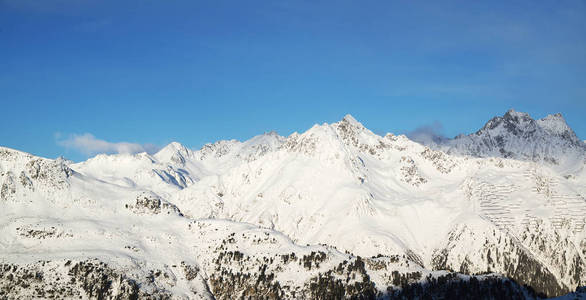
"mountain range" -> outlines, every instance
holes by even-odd
[[[349,115],[334,124],[317,124],[305,132],[283,137],[272,131],[243,142],[223,139],[194,151],[174,141],[156,153],[98,155],[80,163],[42,158],[0,146],[0,298],[153,298],[218,299],[249,298],[265,299],[410,298],[501,298],[586,297],[582,288],[586,281],[586,143],[578,138],[559,113],[536,120],[524,113],[511,110],[493,119],[475,133],[423,143],[413,141],[404,135],[377,135]]]

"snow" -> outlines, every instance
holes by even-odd
[[[454,139],[445,141],[440,145],[428,145],[436,149],[441,150],[453,155],[459,155],[479,157],[498,157],[509,158],[526,161],[534,161],[549,165],[561,172],[575,172],[576,163],[582,160],[586,152],[586,148],[566,122],[561,114],[549,115],[544,118],[537,120],[532,119],[528,114],[510,110],[501,117],[496,117],[487,122],[485,126],[475,133],[468,135],[460,135]]]
[[[478,134],[457,138],[447,148],[433,149],[412,141],[403,135],[377,136],[348,114],[338,123],[315,125],[305,132],[283,137],[271,131],[246,141],[219,141],[194,151],[174,141],[156,153],[101,155],[76,164],[39,158],[9,148],[0,148],[0,206],[3,212],[0,221],[0,255],[4,261],[25,263],[37,260],[97,256],[114,264],[123,265],[132,261],[155,265],[161,269],[185,260],[212,272],[213,248],[232,233],[262,235],[266,232],[278,240],[273,246],[261,248],[242,243],[240,251],[271,253],[309,252],[314,247],[327,251],[321,246],[299,246],[327,244],[341,251],[326,250],[342,259],[344,250],[362,256],[414,254],[428,270],[438,250],[451,247],[453,264],[465,257],[476,261],[479,272],[484,266],[479,252],[487,241],[499,245],[500,240],[492,236],[493,230],[516,241],[538,220],[544,222],[546,236],[563,231],[569,244],[579,250],[586,236],[583,229],[586,222],[586,177],[584,169],[584,147],[574,147],[575,135],[559,114],[534,121],[527,114],[510,110],[504,116],[493,119]],[[517,154],[528,153],[557,158],[560,164],[552,164],[526,156],[503,157],[495,148],[481,148],[483,138],[505,137],[507,150]],[[578,284],[545,253],[519,242],[570,288]],[[130,210],[142,194],[181,210],[181,215],[169,208],[158,213]],[[505,122],[513,122],[520,132],[538,132],[535,143],[551,142],[541,148],[510,132]],[[50,238],[38,239],[23,237],[19,228],[49,231]],[[448,243],[448,237],[455,232],[464,232],[471,237],[462,242],[468,249]],[[192,287],[180,281],[173,291],[186,296]],[[40,176],[34,177],[33,161],[40,161]],[[294,281],[296,276],[286,272],[280,276],[286,281]],[[33,186],[28,188],[21,174],[31,180]],[[578,250],[576,257],[585,260]]]

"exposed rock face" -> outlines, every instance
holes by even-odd
[[[183,215],[179,209],[174,205],[162,199],[158,196],[152,193],[142,193],[136,197],[135,203],[130,204],[126,204],[125,207],[130,210],[137,214],[161,214],[159,213],[172,214],[181,216]]]
[[[29,154],[14,150],[0,147],[0,203],[5,202],[31,201],[32,195],[47,194],[51,194],[55,195],[65,193],[70,186],[68,179],[76,174],[68,165],[68,162],[62,159],[53,160],[36,157]],[[54,201],[57,199],[46,199],[50,201]]]
[[[34,225],[30,224],[22,227],[17,227],[16,230],[18,232],[19,236],[34,239],[58,239],[71,238],[74,236],[65,230],[56,226],[52,226],[48,227],[37,225],[39,224]]]
[[[415,164],[414,160],[407,156],[400,157],[403,164],[401,168],[402,175],[401,179],[405,182],[417,187],[427,182],[427,179],[421,176]]]
[[[26,170],[32,180],[36,179],[42,182],[49,182],[61,186],[65,184],[68,177],[72,176],[74,172],[66,165],[64,161],[60,160],[53,161],[44,159],[33,159],[28,162],[26,166]]]
[[[13,173],[11,172],[7,172],[4,176],[4,180],[0,188],[0,200],[6,201],[10,200],[14,198],[14,194],[16,194],[16,184]]]

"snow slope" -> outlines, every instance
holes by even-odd
[[[305,132],[282,137],[272,131],[245,141],[219,141],[195,151],[173,142],[154,155],[100,155],[81,163],[44,159],[7,148],[0,148],[0,205],[3,211],[0,221],[2,262],[44,270],[55,268],[67,274],[63,261],[74,260],[69,266],[93,266],[92,258],[108,264],[107,276],[126,276],[133,280],[117,279],[132,292],[132,282],[139,282],[140,292],[148,291],[190,298],[244,293],[251,278],[244,275],[246,270],[257,269],[256,278],[264,278],[266,284],[256,292],[310,295],[316,291],[310,282],[321,273],[334,269],[341,263],[356,263],[357,256],[372,257],[383,255],[387,270],[397,270],[404,275],[419,272],[421,281],[428,274],[442,276],[441,270],[452,270],[467,274],[494,273],[503,274],[544,294],[557,296],[572,291],[586,280],[586,236],[584,232],[586,205],[585,147],[559,114],[534,121],[526,114],[510,110],[502,117],[493,118],[479,132],[429,147],[392,134],[379,137],[349,115],[337,123],[316,125]],[[393,285],[393,276],[366,266],[364,272],[370,279],[361,281],[359,290],[366,294],[371,282],[379,292]],[[327,256],[316,272],[288,264],[282,256],[294,252],[298,259],[313,252]],[[160,279],[144,280],[150,273],[160,271]],[[34,265],[37,260],[51,261],[50,267]],[[227,274],[241,284],[225,284]],[[240,264],[246,258],[266,262]],[[321,255],[312,255],[310,260],[322,262]],[[274,276],[269,281],[259,269]]]

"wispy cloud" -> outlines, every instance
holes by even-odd
[[[143,144],[124,142],[111,142],[99,139],[89,133],[85,133],[83,134],[73,134],[64,139],[62,138],[61,134],[56,134],[57,144],[68,149],[77,151],[87,155],[92,155],[102,153],[106,153],[110,154],[115,153],[119,153],[131,154],[143,152],[154,153],[158,151],[159,147],[152,144]]]
[[[410,132],[407,135],[411,140],[427,145],[434,143],[439,144],[448,139],[442,134],[443,126],[440,122],[436,121],[431,124],[421,126]]]

